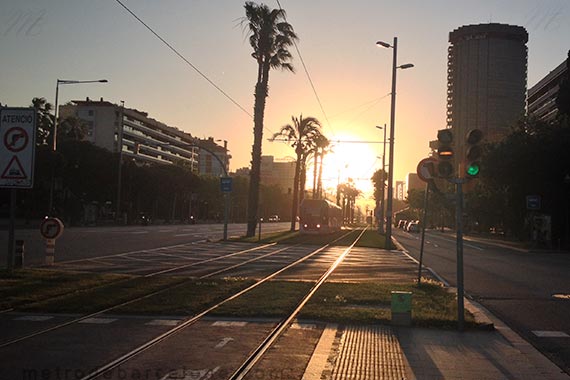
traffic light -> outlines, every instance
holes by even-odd
[[[436,165],[436,176],[442,178],[448,178],[452,176],[454,171],[453,160],[454,156],[454,152],[452,144],[453,142],[453,134],[451,129],[444,129],[438,131],[437,138],[438,141],[437,154],[438,161]]]
[[[483,151],[483,150],[480,144],[483,138],[483,132],[478,129],[473,129],[468,132],[466,137],[465,164],[465,173],[467,178],[475,178],[479,174],[480,170],[480,161]]]

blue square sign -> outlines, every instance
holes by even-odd
[[[221,190],[222,192],[227,193],[232,192],[232,178],[230,177],[222,177],[220,178]]]

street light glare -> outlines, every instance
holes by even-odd
[[[389,44],[382,41],[377,41],[376,44],[377,45],[387,48],[391,48],[392,46]]]

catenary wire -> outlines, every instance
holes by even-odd
[[[331,132],[333,136],[336,136],[328,117],[325,111],[319,96],[317,92],[314,84],[302,56],[299,47],[293,39],[293,43],[302,65],[304,69],[306,75],[313,91],[320,108],[327,122],[327,126]],[[284,11],[279,0],[276,0],[280,10],[284,12]],[[287,22],[285,15],[284,17]]]
[[[147,24],[140,18],[120,0],[114,0],[119,4],[138,21],[145,27],[162,42],[173,52],[193,69],[201,76],[211,85],[234,104],[251,118],[254,116],[249,112],[241,105],[215,83],[192,63],[174,47],[156,32]]]

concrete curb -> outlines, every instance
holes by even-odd
[[[507,341],[529,359],[540,371],[544,379],[555,380],[569,380],[570,376],[565,373],[547,357],[539,351],[533,346],[482,305],[475,301],[464,297],[465,308],[472,313],[477,323],[482,323],[484,327],[491,330],[495,330]],[[393,238],[397,246],[401,248],[402,253],[419,264],[419,261],[412,257],[402,245]],[[422,266],[437,278],[443,280],[442,282],[448,286],[447,282],[440,277],[435,271],[428,267]],[[456,288],[448,287],[451,290]]]

